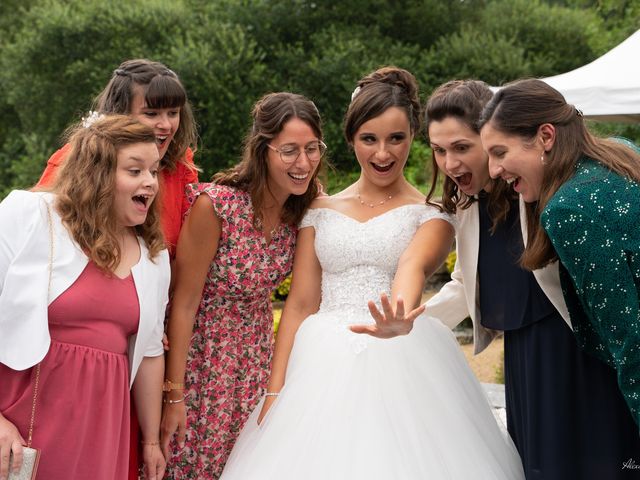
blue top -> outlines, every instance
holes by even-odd
[[[519,266],[519,261],[524,249],[520,224],[517,198],[512,204],[506,220],[498,225],[495,232],[491,233],[492,221],[488,211],[488,199],[483,195],[479,195],[479,215],[480,235],[478,260],[479,292],[482,327],[506,331],[522,328],[555,313],[555,309],[538,284],[532,272],[526,270]]]
[[[577,164],[575,175],[561,186],[545,207],[541,217],[541,222],[553,245],[561,263],[561,282],[578,344],[586,351],[596,356],[616,369],[620,388],[637,423],[640,424],[640,231],[638,224],[640,217],[640,185],[609,170],[598,162],[583,157]]]

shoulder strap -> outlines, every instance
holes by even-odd
[[[53,221],[52,222],[51,208],[50,204],[45,200],[45,204],[47,209],[47,215],[49,235],[49,248],[48,277],[47,304],[51,295],[52,267],[54,248]],[[27,447],[31,448],[32,443],[33,431],[39,382],[41,363],[40,361],[36,367],[31,415],[28,434]]]

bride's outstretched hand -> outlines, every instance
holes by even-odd
[[[381,294],[382,313],[373,301],[368,301],[368,306],[371,314],[375,321],[375,324],[367,325],[353,325],[349,328],[355,333],[364,333],[379,338],[391,338],[402,335],[406,335],[412,330],[414,320],[424,311],[425,307],[423,304],[406,314],[402,298],[397,298],[395,313],[386,294]]]

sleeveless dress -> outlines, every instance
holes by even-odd
[[[128,337],[137,332],[139,319],[139,305],[133,278],[108,277],[90,261],[74,284],[51,303],[48,310],[51,346],[41,365],[33,435],[33,446],[42,450],[36,479],[71,479],[120,480],[127,477],[129,457],[129,421],[130,417],[129,390]],[[0,363],[0,409],[5,417],[15,424],[23,437],[27,439],[32,408],[35,367],[22,371],[15,371]]]
[[[166,246],[171,260],[175,258],[176,247],[184,215],[189,207],[185,194],[185,187],[190,184],[198,182],[198,177],[193,160],[194,154],[191,148],[187,148],[184,157],[178,161],[174,170],[170,170],[165,168],[160,171],[160,178],[162,194],[159,199],[161,211],[160,217]],[[132,394],[131,397],[132,406],[131,411],[131,431],[130,442],[131,447],[130,455],[128,480],[137,480],[139,476],[139,470],[141,466],[142,452],[140,429]],[[53,183],[60,168],[71,150],[71,145],[68,143],[51,155],[36,187],[48,187]]]
[[[469,368],[452,332],[438,320],[422,315],[409,335],[385,340],[352,333],[347,327],[351,324],[372,322],[366,301],[379,298],[381,292],[390,291],[399,258],[422,223],[438,218],[450,219],[427,205],[404,205],[361,223],[334,210],[325,208],[309,210],[300,227],[315,228],[315,250],[322,268],[322,299],[318,312],[306,318],[298,330],[287,368],[285,385],[261,424],[257,420],[261,405],[254,411],[237,442],[222,476],[224,480],[278,479],[341,480],[437,479],[516,480],[524,478],[521,463],[514,445],[497,424],[481,386]]]
[[[230,187],[210,184],[189,187],[188,196],[192,202],[202,193],[211,199],[215,211],[222,223],[222,231],[216,254],[209,270],[195,322],[186,368],[186,381],[187,435],[184,449],[172,445],[173,456],[169,461],[167,477],[175,479],[218,478],[236,439],[247,418],[259,401],[269,376],[273,346],[273,318],[271,294],[291,270],[297,229],[283,223],[277,228],[268,245],[261,230],[257,230],[253,224],[254,215],[250,195],[246,192]]]

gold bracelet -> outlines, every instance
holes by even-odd
[[[165,379],[162,389],[163,389],[163,392],[169,392],[173,390],[182,390],[186,387],[184,383],[178,383]]]
[[[152,442],[144,441],[140,441],[141,445],[146,446],[155,446],[160,444],[160,442],[158,441]]]

